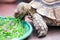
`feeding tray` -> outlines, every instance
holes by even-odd
[[[15,18],[12,18],[12,17],[0,17],[0,40],[8,40],[9,38],[10,40],[23,40],[28,37],[28,36],[31,35],[32,32],[32,27],[31,24],[25,21],[22,21]],[[24,25],[21,27],[21,25]],[[20,22],[21,21],[21,22]],[[21,34],[21,35],[20,34]],[[19,36],[20,35],[20,36]]]

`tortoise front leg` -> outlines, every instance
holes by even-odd
[[[42,16],[37,13],[36,12],[33,16],[33,22],[34,26],[37,31],[38,35],[38,37],[45,36],[46,36],[48,29],[48,28],[45,22],[42,17]]]

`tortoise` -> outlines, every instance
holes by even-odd
[[[60,11],[60,0],[32,0],[31,2],[27,3],[23,2],[19,3],[15,11],[15,15],[14,13],[15,18],[19,18],[23,20],[24,17],[28,15],[32,17],[28,18],[30,19],[34,22],[33,23],[38,35],[37,36],[39,37],[46,36],[48,32],[48,26],[46,25],[56,26],[60,26],[60,13],[59,15]]]

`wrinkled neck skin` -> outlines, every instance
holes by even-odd
[[[29,14],[32,18],[33,16],[33,14],[38,12],[35,11],[37,10],[31,7],[31,10],[28,10],[28,16]]]

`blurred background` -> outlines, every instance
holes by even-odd
[[[15,3],[18,2],[16,3],[23,2],[30,2],[32,0],[0,0],[0,3]]]
[[[32,0],[0,0],[0,16],[13,16],[14,15],[14,11],[18,3],[23,2],[27,2],[28,3]]]
[[[32,0],[0,0],[0,16],[14,16],[14,11],[16,8],[17,4],[21,2],[27,2],[28,3]],[[60,40],[60,27],[57,27],[53,26],[55,27],[49,26],[49,30],[47,36],[43,38],[37,38],[36,33],[33,31],[32,35],[27,39],[29,40]]]

